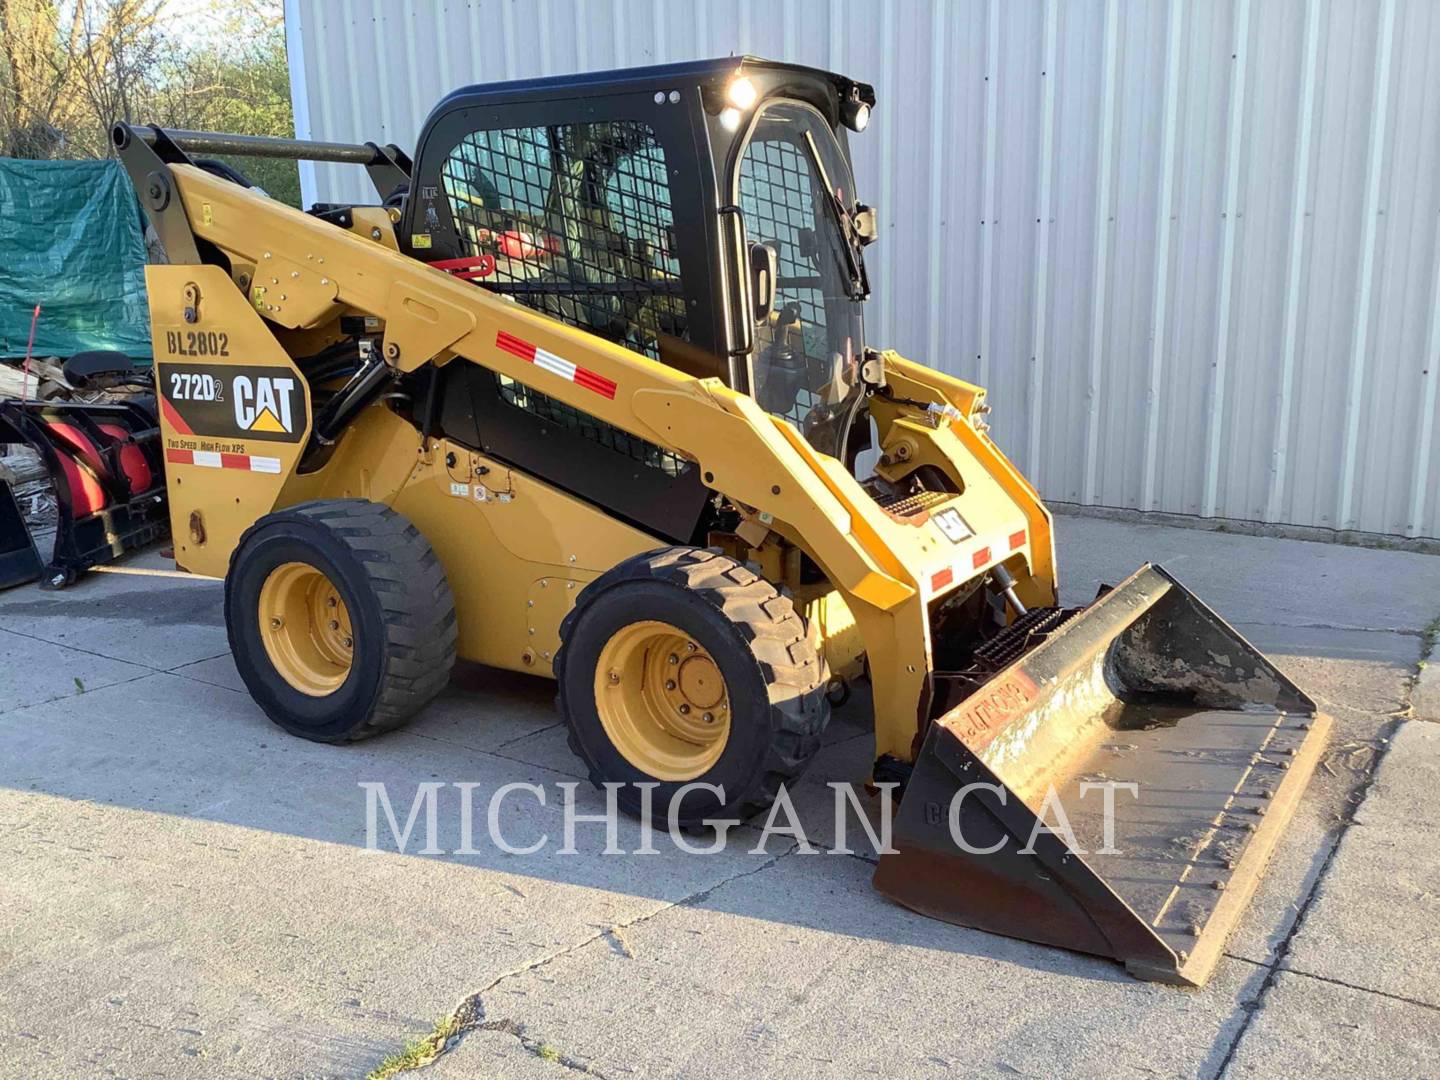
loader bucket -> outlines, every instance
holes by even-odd
[[[1137,977],[1194,986],[1206,982],[1321,754],[1331,722],[1314,703],[1226,623],[1159,567],[1148,565],[1051,632],[931,724],[895,818],[893,852],[882,856],[874,879],[877,889],[923,914],[983,930],[1121,960]],[[1106,789],[1114,803],[1107,833]]]

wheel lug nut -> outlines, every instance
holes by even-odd
[[[686,651],[692,653],[696,651],[697,647],[692,641],[686,645]]]
[[[682,715],[688,715],[692,708],[687,704],[683,703],[679,705],[678,710]]]
[[[327,603],[329,607],[333,608],[337,606],[337,597],[332,596],[328,598]]]
[[[713,723],[715,718],[713,714],[709,712],[703,713],[702,720],[706,723]]]
[[[270,625],[272,629],[280,629],[283,625],[283,619],[279,617],[272,617],[270,620]]]
[[[677,686],[675,680],[667,680],[665,683],[665,689],[668,691],[674,691]]]
[[[333,631],[338,630],[339,625],[337,620],[333,619],[329,621],[329,628]]]
[[[345,648],[352,648],[353,644],[353,639],[347,636],[343,638],[343,644]]]
[[[668,658],[668,663],[671,665],[677,665],[679,661],[678,660],[678,656],[675,654],[670,654]]]
[[[615,671],[610,671],[608,677],[610,684],[618,684],[620,681],[620,677],[619,673]]]

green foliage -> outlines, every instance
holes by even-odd
[[[216,29],[168,62],[158,101],[168,126],[242,134],[293,137],[294,129],[281,0],[251,0],[251,4],[217,3],[213,10]],[[297,207],[300,203],[298,168],[293,161],[253,158],[230,158],[225,159],[273,197]]]
[[[400,1073],[422,1068],[435,1060],[444,1049],[448,1040],[459,1032],[460,1022],[453,1014],[438,1021],[429,1033],[419,1038],[410,1040],[397,1052],[389,1056],[367,1075],[367,1080],[388,1080]]]
[[[155,0],[0,0],[0,155],[70,159],[110,154],[107,132],[113,119],[177,128],[287,137],[294,134],[281,0],[213,0],[208,4],[172,4]],[[298,170],[294,162],[251,158],[229,162],[275,198],[299,206]]]

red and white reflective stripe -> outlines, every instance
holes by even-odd
[[[535,365],[551,373],[581,386],[609,399],[614,399],[617,386],[615,382],[559,356],[500,330],[497,334],[496,344],[498,348]]]
[[[166,463],[190,465],[212,468],[221,468],[271,474],[279,474],[281,470],[281,461],[275,458],[242,454],[224,453],[209,451],[176,449],[166,448]]]

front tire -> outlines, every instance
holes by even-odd
[[[690,782],[722,787],[724,797],[699,789],[686,793],[678,811],[678,823],[688,829],[708,819],[743,820],[769,807],[782,784],[798,779],[817,751],[831,711],[825,695],[829,674],[813,638],[813,631],[776,587],[734,560],[709,550],[675,546],[628,559],[586,587],[562,625],[555,665],[559,708],[570,730],[570,747],[585,763],[593,784],[620,783],[619,807],[638,817],[644,809],[637,783],[655,783],[650,812],[663,822],[676,796]]]
[[[354,741],[402,726],[447,685],[456,658],[456,622],[452,595],[439,561],[422,535],[404,517],[384,505],[361,500],[325,500],[296,505],[260,519],[240,538],[226,578],[225,616],[233,657],[246,687],[267,715],[287,732],[311,740],[332,743]]]

